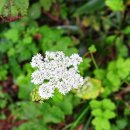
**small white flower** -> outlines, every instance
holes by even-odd
[[[39,87],[39,91],[38,92],[41,97],[45,99],[48,99],[53,96],[54,88],[54,87],[49,84],[43,84]]]
[[[58,90],[59,88],[59,92],[60,92],[64,95],[70,91],[71,90],[71,86],[67,86],[69,85],[64,82],[58,82],[57,85]]]
[[[31,82],[37,85],[38,84],[42,84],[44,80],[44,77],[42,72],[38,70],[34,71],[36,72],[33,72],[31,76],[32,78]]]
[[[43,58],[41,54],[37,54],[37,55],[32,57],[32,59],[31,66],[34,67],[39,67],[41,65]]]
[[[82,62],[82,58],[77,54],[74,54],[69,57],[65,56],[65,55],[63,52],[60,51],[56,52],[46,52],[45,54],[45,58],[42,57],[41,54],[38,54],[32,58],[32,62],[31,63],[32,67],[36,67],[39,69],[32,73],[32,81],[34,84],[38,84],[42,86],[39,87],[39,95],[43,98],[47,99],[53,96],[53,91],[54,93],[55,88],[58,88],[60,93],[64,94],[68,93],[72,89],[78,89],[79,86],[83,84],[84,80],[83,79],[78,72],[78,65]]]
[[[80,55],[77,54],[73,54],[70,56],[71,64],[72,62],[74,67],[78,72],[77,65],[78,65],[82,62],[82,58],[78,56]]]

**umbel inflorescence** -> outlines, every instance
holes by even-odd
[[[78,89],[79,86],[83,84],[83,77],[80,76],[78,69],[78,65],[82,62],[82,58],[77,54],[72,54],[70,57],[66,56],[65,55],[63,52],[60,51],[56,52],[46,52],[45,54],[45,58],[40,54],[35,55],[32,59],[31,64],[32,67],[36,67],[38,69],[34,71],[31,76],[32,78],[31,82],[35,84],[35,85],[39,85],[39,89],[38,92],[41,97],[45,99],[48,99],[53,96],[53,94],[56,88],[58,89],[60,93],[64,94],[68,93],[71,89]]]

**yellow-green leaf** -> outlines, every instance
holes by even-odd
[[[99,80],[92,78],[86,78],[86,81],[83,86],[82,86],[76,91],[77,95],[78,96],[83,99],[93,99],[97,98],[100,94],[101,93],[103,92],[103,88],[100,80]]]

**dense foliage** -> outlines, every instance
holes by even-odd
[[[85,1],[75,0],[31,0],[29,5],[27,0],[1,0],[0,9],[0,88],[0,130],[68,130],[66,129],[75,130],[130,130],[130,50],[130,0],[89,0]],[[53,98],[46,101],[42,100],[37,93],[37,90],[30,81],[31,74],[33,70],[30,65],[30,62],[33,55],[40,52],[44,55],[46,51],[63,51],[68,56],[74,53],[78,53],[83,57],[83,61],[79,66],[80,73],[85,79],[91,83],[91,85],[86,83],[77,91],[74,91],[64,96],[57,92]]]

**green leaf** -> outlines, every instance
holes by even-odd
[[[85,75],[86,74],[86,70],[90,67],[90,62],[92,61],[88,58],[84,58],[86,59],[83,59],[83,63],[82,61],[79,66],[79,70],[81,75]]]
[[[53,101],[56,102],[62,102],[63,98],[63,95],[57,90],[55,90],[54,95],[52,98]]]
[[[105,113],[99,108],[97,108],[93,110],[92,111],[91,113],[93,116],[100,117]]]
[[[92,124],[95,126],[95,130],[110,130],[111,126],[110,127],[110,123],[107,119],[99,117],[97,117],[92,120]]]
[[[113,91],[117,91],[118,90],[117,87],[118,89],[121,83],[121,81],[118,75],[113,71],[109,71],[106,76],[109,81],[111,82],[114,87],[115,85],[115,88],[113,88]]]
[[[116,108],[115,104],[109,99],[103,99],[102,104],[103,109],[115,110]]]
[[[49,130],[47,126],[42,122],[40,121],[35,120],[33,121],[29,121],[21,124],[17,127],[14,127],[13,130]]]
[[[130,60],[125,60],[122,58],[118,58],[117,63],[116,61],[116,66],[118,70],[117,69],[118,74],[121,79],[125,79],[129,74],[130,70],[128,66],[130,65]]]
[[[127,35],[129,35],[130,33],[130,26],[127,26],[124,30],[123,28],[123,33]]]
[[[106,0],[106,5],[111,9],[114,11],[122,11],[126,8],[125,7],[123,3],[123,0]]]
[[[30,76],[26,76],[22,74],[21,75],[17,77],[16,82],[16,83],[19,87],[18,97],[21,99],[30,99],[30,94],[32,89],[34,85],[30,83],[30,78],[31,80]]]
[[[94,44],[92,45],[88,48],[88,49],[90,53],[92,53],[96,52],[96,48]]]
[[[107,69],[109,71],[114,71],[116,69],[115,65],[116,67],[116,62],[114,61],[110,61],[112,62],[109,62]]]
[[[58,123],[64,120],[64,113],[59,107],[55,106],[52,107],[48,109],[50,110],[46,113],[44,113],[44,122],[46,123],[50,122],[54,123]]]
[[[95,69],[94,71],[94,75],[95,75],[97,79],[103,80],[106,74],[105,70],[101,69]]]
[[[60,107],[63,112],[68,115],[68,114],[72,114],[73,106],[74,108],[73,101],[76,99],[71,95],[69,94],[63,97],[65,98],[61,99],[63,100],[59,102],[54,102],[55,105]]]
[[[32,120],[38,116],[41,115],[41,112],[39,108],[40,108],[41,104],[37,104],[32,102],[26,101],[20,101],[22,102],[18,102],[14,105],[13,103],[10,107],[10,109],[13,115],[16,115],[14,116],[18,119],[23,119]]]
[[[125,130],[125,126],[126,127],[128,123],[127,119],[123,118],[125,119],[120,119],[116,121],[116,123],[119,129],[123,130],[124,128]]]
[[[73,15],[80,15],[86,13],[90,13],[98,10],[104,7],[104,0],[93,0],[86,2],[84,5],[77,9],[76,13]]]
[[[19,33],[18,30],[14,29],[9,29],[11,30],[6,31],[6,33],[4,33],[5,38],[6,38],[14,42],[18,41],[19,37]]]
[[[109,119],[111,119],[115,117],[116,116],[115,112],[112,111],[107,109],[107,111],[106,109],[103,113],[104,118]]]
[[[0,99],[0,107],[1,109],[5,108],[7,104],[7,100],[5,99]]]
[[[15,57],[13,56],[14,57],[9,57],[9,65],[11,69],[12,67],[11,72],[12,73],[14,78],[17,78],[22,72],[20,66],[17,61]]]
[[[40,0],[40,2],[41,6],[45,9],[43,10],[49,11],[51,7],[52,3],[54,0]]]
[[[92,100],[90,103],[90,107],[93,109],[100,108],[101,106],[101,102],[96,100]]]
[[[128,48],[125,44],[121,43],[119,43],[117,47],[118,58],[119,57],[125,57],[126,58],[128,56],[129,52]]]
[[[4,53],[8,52],[9,49],[13,49],[13,44],[7,40],[6,43],[3,38],[3,42],[1,39],[0,48],[0,53]]]
[[[124,111],[124,115],[129,116],[130,114],[130,110],[127,106]]]
[[[116,39],[116,35],[109,35],[111,36],[107,36],[106,41],[107,44],[112,45],[113,45]]]
[[[53,30],[47,26],[42,26],[44,27],[40,28],[40,32],[42,35],[42,37],[44,37],[41,41],[41,48],[43,52],[48,51],[62,51],[68,56],[69,56],[74,53],[78,53],[77,47],[76,49],[75,47],[75,43],[72,39],[72,38],[62,35],[65,34],[63,30],[53,29]]]
[[[41,14],[41,7],[39,3],[35,3],[30,7],[29,14],[30,18],[35,19],[39,18]]]
[[[3,65],[0,65],[0,80],[6,80],[7,78],[8,71],[9,65],[7,64]]]

